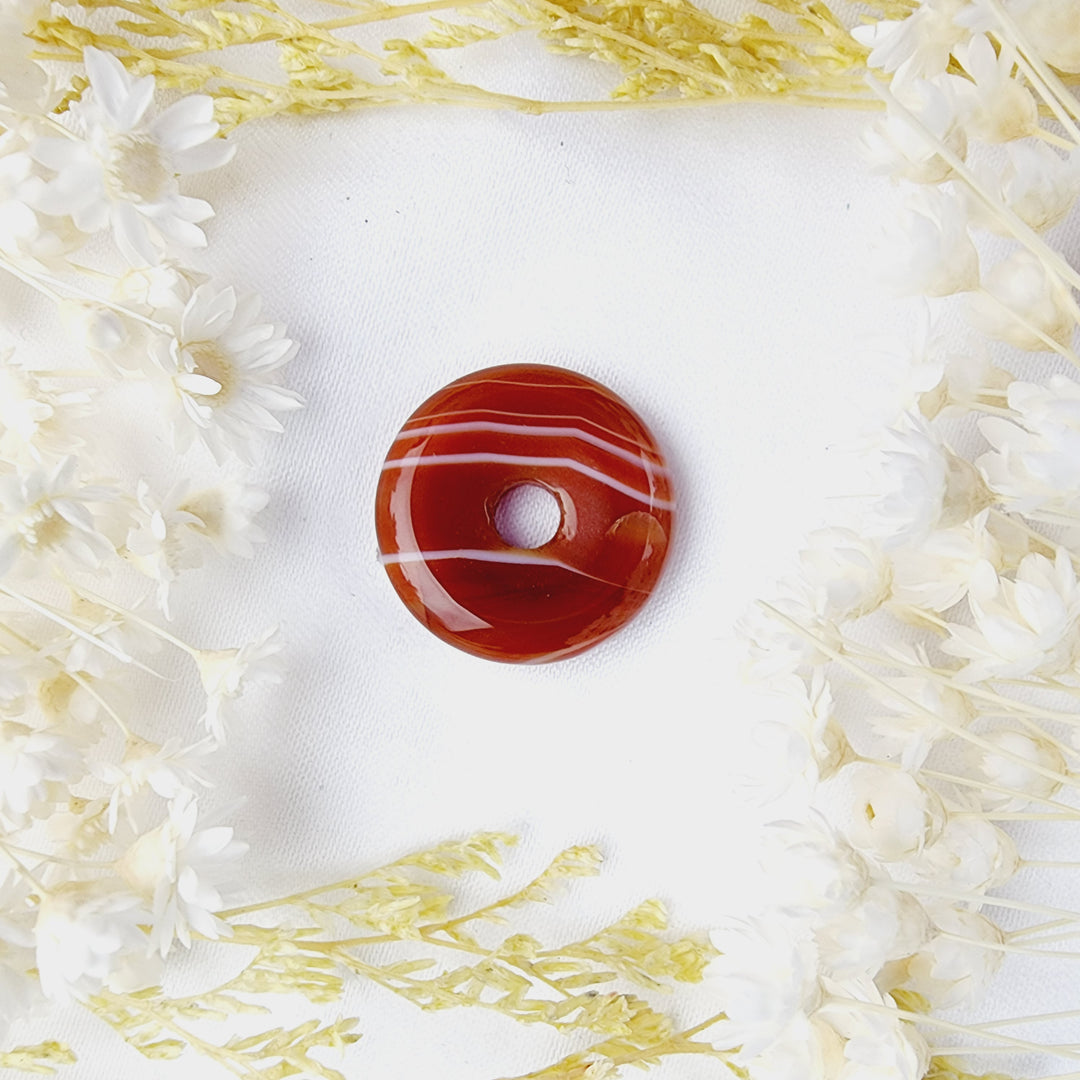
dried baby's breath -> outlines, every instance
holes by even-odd
[[[290,11],[274,0],[243,0],[229,9],[205,0],[81,0],[38,21],[32,31],[41,59],[77,62],[87,45],[112,51],[135,74],[153,74],[161,86],[212,94],[218,119],[226,130],[249,120],[282,112],[305,113],[414,102],[514,108],[533,113],[646,105],[698,104],[777,99],[800,104],[878,107],[861,78],[868,50],[850,34],[855,8],[835,12],[819,0],[768,0],[757,13],[726,21],[686,0],[596,0],[460,0],[391,5],[363,1],[326,4],[338,17],[312,20]],[[532,99],[447,74],[431,54],[449,50],[464,51],[529,31],[551,52],[601,61],[622,75],[607,99],[586,101]],[[255,46],[272,51],[283,78],[272,82],[245,74],[232,62],[235,52]],[[862,16],[901,18],[914,8],[910,0],[878,0]],[[410,37],[388,35],[383,28],[406,16],[427,25]],[[73,83],[68,101],[78,96],[82,87]]]
[[[277,1028],[248,1037],[214,1041],[201,1033],[201,1024],[269,1010],[258,1000],[268,994],[298,993],[320,1007],[337,1003],[350,973],[381,986],[425,1010],[482,1007],[523,1023],[541,1023],[561,1032],[588,1032],[600,1038],[588,1049],[531,1075],[553,1078],[603,1075],[602,1064],[647,1066],[680,1054],[727,1055],[695,1037],[720,1019],[721,1014],[681,1033],[666,1014],[617,983],[634,983],[652,992],[668,993],[675,982],[699,982],[716,951],[704,936],[672,938],[663,904],[650,900],[583,940],[550,947],[531,935],[513,931],[507,911],[552,902],[562,882],[596,873],[600,854],[592,847],[568,848],[531,882],[484,905],[455,915],[456,896],[429,878],[453,880],[473,873],[499,880],[503,848],[516,842],[514,836],[483,832],[460,842],[447,842],[343,881],[217,913],[231,932],[203,948],[255,947],[242,972],[222,985],[185,997],[169,997],[158,987],[127,994],[103,992],[90,997],[85,1005],[150,1059],[175,1058],[191,1049],[240,1074],[277,1079],[299,1065],[315,1076],[336,1079],[342,1074],[308,1055],[315,1048],[344,1047],[356,1041],[355,1018],[324,1025],[314,1020],[288,1031]],[[406,947],[403,956],[391,955],[394,943]],[[269,926],[254,921],[273,915]]]

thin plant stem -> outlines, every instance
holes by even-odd
[[[1007,750],[964,728],[948,722],[940,716],[853,662],[844,653],[839,652],[807,628],[766,602],[759,602],[764,609],[814,643],[823,653],[869,682],[885,691],[949,733],[996,756],[1022,765],[1031,771],[1054,781],[1060,785],[1080,789],[1080,782],[1068,775],[1030,761],[1020,755]]]
[[[9,589],[0,582],[0,593],[38,613],[61,626],[81,639],[96,646],[123,663],[133,664],[150,673],[157,674],[128,654],[110,643],[82,629],[48,605],[42,604],[19,592]]]
[[[1068,1058],[1080,1058],[1080,1053],[1071,1048],[1049,1048],[1044,1045],[981,1029],[974,1029],[970,1026],[945,1020],[929,1014],[856,1000],[842,999],[851,1007],[908,1020],[918,1026],[929,1026],[939,1030],[968,1035],[974,1034],[992,1043],[1018,1050],[1026,1050],[1041,1053],[1053,1053],[1057,1056]]]
[[[951,900],[962,903],[970,903],[1033,914],[1056,916],[1074,922],[1080,922],[1080,912],[1056,907],[978,893],[938,888],[913,882],[904,882],[889,878],[887,880],[891,887],[916,896],[925,896],[933,898]]]

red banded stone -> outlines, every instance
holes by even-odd
[[[643,606],[661,574],[671,532],[674,503],[669,475],[652,435],[637,415],[614,393],[588,377],[548,365],[506,365],[475,372],[439,390],[408,418],[385,460],[376,496],[376,523],[380,556],[394,587],[410,611],[438,637],[472,654],[506,662],[543,662],[579,654],[615,632]],[[495,527],[496,506],[509,489],[531,483],[551,491],[561,510],[561,523],[552,539],[536,548],[512,547]]]

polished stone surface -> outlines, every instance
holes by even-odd
[[[618,630],[642,607],[660,577],[671,535],[674,502],[669,473],[650,431],[628,405],[604,386],[575,372],[548,365],[506,365],[475,372],[440,389],[414,412],[395,439],[383,467],[375,501],[380,557],[396,591],[413,615],[444,641],[480,657],[507,662],[544,662],[579,654]],[[553,538],[535,548],[515,547],[496,528],[496,510],[505,493],[524,484],[536,484],[553,494],[562,512]]]

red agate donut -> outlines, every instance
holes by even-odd
[[[413,615],[441,639],[474,655],[505,662],[542,662],[577,655],[615,632],[643,606],[661,574],[671,532],[674,503],[668,472],[654,439],[640,418],[613,392],[583,375],[548,365],[504,365],[475,372],[442,388],[415,411],[398,434],[384,463],[377,491],[376,522],[380,556],[395,589]],[[522,485],[538,485],[556,497],[562,517],[554,537],[536,548],[516,547],[504,540],[495,524],[496,507],[507,492]]]

